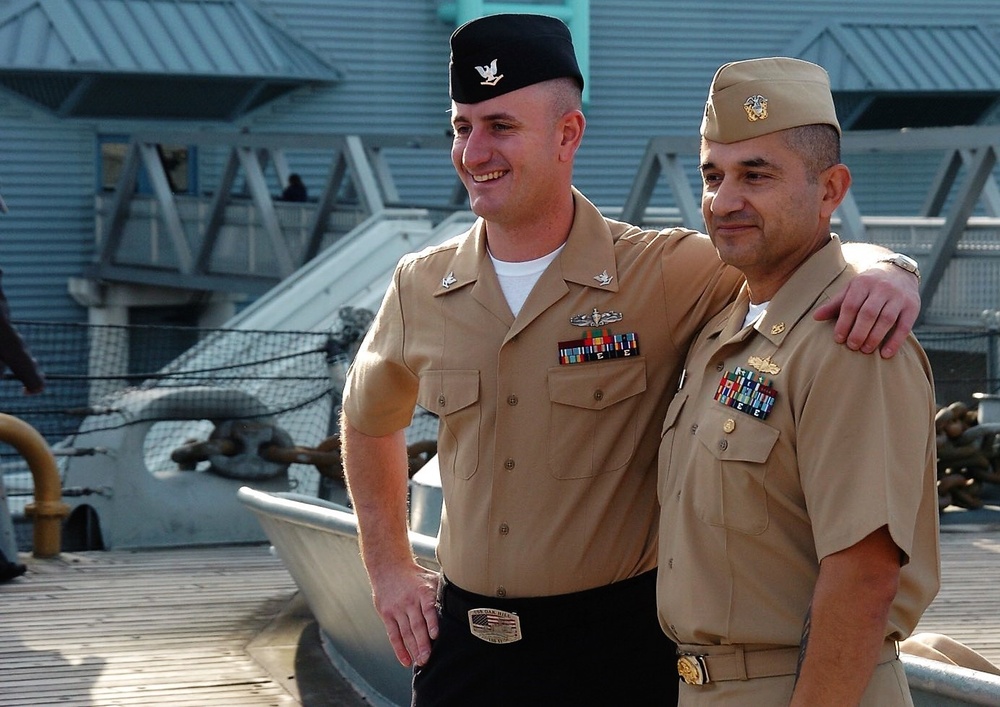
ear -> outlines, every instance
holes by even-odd
[[[558,125],[559,145],[559,157],[563,162],[572,161],[582,141],[586,122],[584,115],[580,110],[573,110],[564,114],[561,118]]]
[[[851,175],[849,170],[844,164],[838,163],[824,170],[820,175],[820,183],[823,195],[821,206],[821,214],[828,219],[845,198],[851,183]]]

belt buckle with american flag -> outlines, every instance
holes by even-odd
[[[522,638],[519,617],[515,613],[489,608],[475,608],[468,611],[470,630],[473,635],[487,642],[497,644],[505,644],[515,642]]]

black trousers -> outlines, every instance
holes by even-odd
[[[574,594],[538,598],[506,600],[472,594],[444,581],[440,597],[440,631],[427,664],[414,670],[412,707],[519,707],[524,706],[565,707],[654,705],[661,707],[677,704],[676,646],[661,632],[656,615],[655,571],[611,585]],[[523,639],[509,644],[491,644],[470,633],[468,609],[485,607],[518,613]]]

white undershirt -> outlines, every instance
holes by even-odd
[[[744,321],[744,327],[754,323],[765,316],[769,301],[757,304],[750,303],[748,311]]]
[[[502,261],[497,259],[490,252],[490,257],[504,295],[512,312],[516,317],[531,291],[543,272],[562,250],[565,243],[551,253],[534,260],[519,262]]]

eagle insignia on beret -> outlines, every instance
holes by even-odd
[[[495,59],[487,66],[477,66],[475,67],[477,71],[484,80],[481,83],[481,85],[495,86],[503,77],[503,75],[497,75],[497,59]]]
[[[768,117],[767,106],[767,98],[759,94],[747,98],[743,106],[750,122],[754,122],[758,120],[764,120]]]

